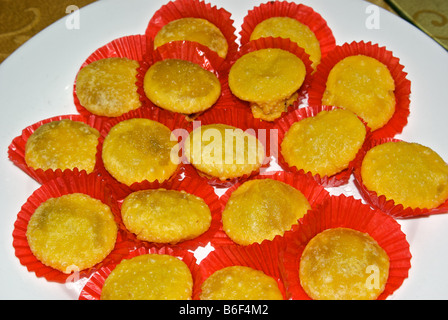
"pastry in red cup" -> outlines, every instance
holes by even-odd
[[[175,0],[167,3],[154,13],[149,22],[145,32],[146,36],[153,40],[154,44],[154,49],[172,41],[193,41],[208,47],[217,53],[224,59],[232,57],[238,51],[238,45],[236,42],[235,28],[229,12],[223,8],[219,8],[199,0]]]
[[[121,260],[104,266],[91,276],[89,280],[82,289],[78,298],[80,300],[101,300],[105,299],[124,300],[156,300],[171,299],[191,300],[199,289],[198,285],[200,281],[201,274],[196,259],[192,253],[188,251],[176,248],[166,247],[157,248],[149,246],[140,246],[131,252]],[[126,276],[126,270],[132,270],[136,273],[130,278]],[[167,277],[167,270],[171,270],[172,277]]]
[[[220,300],[224,299],[237,300],[247,299],[252,300],[275,299],[288,299],[280,270],[280,258],[284,248],[284,243],[278,238],[273,241],[268,243],[255,244],[248,246],[237,246],[235,245],[220,247],[209,253],[199,264],[202,276],[199,286],[200,289],[196,292],[195,299],[216,299]],[[223,281],[225,286],[219,285],[222,279],[221,274],[228,274],[229,278]],[[259,289],[264,286],[264,290]]]
[[[125,229],[129,232],[128,238],[139,244],[148,244],[155,247],[167,246],[180,248],[186,250],[194,250],[201,246],[206,246],[213,238],[220,226],[221,203],[213,188],[203,178],[186,176],[178,179],[174,179],[160,183],[156,181],[151,183],[147,181],[136,188],[132,188],[122,185],[117,185],[113,187],[114,196],[118,202]]]
[[[396,291],[407,277],[411,264],[411,255],[406,236],[401,230],[401,226],[390,216],[379,210],[373,209],[360,200],[342,195],[331,197],[321,205],[307,214],[301,221],[299,228],[286,236],[286,248],[283,262],[285,283],[294,300],[309,300],[312,296],[316,298],[322,297],[336,299],[350,299],[373,298],[381,300],[385,299]],[[332,239],[327,236],[338,232],[343,233],[348,232],[343,237],[349,244],[341,249],[338,242],[327,242],[327,245],[319,245],[319,240],[323,238]],[[314,256],[316,269],[310,275],[306,269],[308,262],[302,257],[305,250],[308,258]],[[388,259],[388,263],[382,258],[366,254],[366,248],[379,252],[384,251]],[[341,288],[346,289],[345,294],[338,296],[343,290],[333,290],[335,282],[340,282]],[[319,258],[319,252],[323,253],[334,247],[334,251],[329,251],[328,256]],[[310,281],[323,273],[327,275],[319,281]],[[332,252],[340,252],[340,257],[332,257]],[[306,250],[312,248],[317,243],[320,250]],[[351,261],[345,269],[341,268],[347,261]],[[383,273],[387,273],[387,280],[383,283],[385,278]],[[301,270],[302,258],[305,262]],[[334,268],[335,262],[339,267]]]
[[[141,107],[142,102],[137,91],[137,74],[147,50],[147,41],[144,35],[134,35],[118,38],[99,48],[88,57],[79,70],[75,80],[73,93],[75,105],[79,113],[86,115],[93,114],[108,117],[116,117]]]
[[[175,179],[181,170],[181,161],[177,152],[179,148],[178,137],[172,132],[178,129],[183,129],[187,127],[188,123],[183,115],[169,112],[159,108],[152,110],[144,108],[140,108],[124,115],[110,120],[101,133],[97,157],[97,162],[101,164],[98,172],[105,178],[128,186],[138,188],[138,185],[147,181],[151,182],[156,181],[160,182],[171,179]]]
[[[182,146],[182,151],[186,165],[186,174],[194,176],[198,175],[207,179],[208,183],[217,187],[227,187],[258,173],[268,165],[269,157],[270,127],[265,125],[258,119],[254,119],[247,108],[229,107],[218,106],[200,115],[192,124],[192,129],[189,134],[184,140]]]
[[[61,175],[65,171],[70,171],[77,172],[84,171],[90,173],[98,170],[100,165],[96,160],[97,147],[99,143],[99,134],[102,130],[106,122],[105,118],[93,116],[73,115],[61,115],[42,120],[33,124],[22,130],[21,135],[14,138],[9,146],[8,153],[9,159],[18,167],[39,183],[43,183]],[[49,158],[48,154],[53,154]]]
[[[363,121],[351,111],[331,106],[310,106],[292,110],[276,122],[274,127],[278,130],[278,163],[286,171],[311,174],[318,183],[328,187],[342,186],[348,182],[354,167],[355,160],[359,155],[361,149],[370,131]]]
[[[366,202],[396,218],[411,218],[448,212],[448,164],[432,149],[417,143],[390,138],[371,140],[363,148],[362,155],[357,161],[354,172],[355,184]]]
[[[261,37],[275,37],[288,38],[295,42],[309,54],[313,70],[315,70],[321,59],[323,57],[336,46],[336,42],[332,32],[324,18],[310,7],[303,4],[297,4],[292,2],[280,1],[273,1],[261,4],[248,11],[245,17],[240,31],[241,41],[241,45],[245,45],[249,41],[257,39]]]
[[[295,43],[287,39],[269,37],[251,41],[243,45],[231,64],[228,77],[228,81],[231,92],[236,97],[244,104],[251,108],[254,117],[267,121],[273,121],[281,116],[294,102],[302,99],[311,79],[312,69],[308,54]]]
[[[43,277],[49,281],[63,283],[88,276],[104,263],[118,260],[129,252],[130,244],[121,227],[118,207],[104,180],[93,174],[65,172],[62,175],[42,185],[31,195],[18,213],[13,232],[13,245],[15,253],[21,264],[38,277]]]
[[[338,46],[327,55],[321,62],[314,75],[308,92],[309,96],[308,102],[310,106],[317,105],[332,105],[352,110],[366,122],[375,138],[392,137],[401,132],[406,125],[409,114],[410,81],[406,78],[407,74],[403,71],[404,67],[391,51],[370,42],[356,41]],[[371,79],[366,81],[359,79]]]
[[[308,210],[314,208],[324,201],[329,196],[328,192],[309,175],[301,175],[290,172],[279,171],[275,172],[268,172],[254,176],[248,180],[238,183],[229,188],[220,198],[223,210],[221,219],[223,223],[212,242],[215,247],[236,244],[245,246],[266,241],[271,241],[277,237],[283,237],[288,232],[295,229]]]

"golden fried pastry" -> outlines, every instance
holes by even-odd
[[[135,118],[127,120],[121,121],[112,128],[104,140],[102,155],[105,168],[118,181],[128,185],[146,180],[150,182],[157,180],[161,182],[170,178],[177,169],[179,162],[176,158],[178,154],[177,141],[172,135],[170,129],[157,121],[141,118]]]
[[[396,205],[401,204],[405,207],[418,208],[434,208],[445,202],[448,198],[448,165],[438,154],[428,147],[416,143],[412,143],[401,141],[389,142],[374,147],[367,152],[363,160],[361,168],[361,174],[363,182],[367,189],[375,192],[379,195],[384,195],[388,201],[393,199]]]
[[[321,100],[323,105],[331,105],[345,108],[352,111],[362,118],[373,131],[382,127],[390,120],[395,111],[395,83],[391,74],[386,65],[375,59],[364,55],[358,55],[345,58],[336,64],[329,73],[326,84],[326,89]]]
[[[93,114],[101,116],[116,117],[135,109],[139,108],[141,104],[137,90],[136,82],[137,68],[139,68],[139,63],[133,59],[113,57],[98,60],[91,63],[81,69],[77,75],[76,84],[76,93],[81,105]]]
[[[189,162],[198,170],[207,176],[216,177],[222,180],[239,177],[250,174],[260,168],[263,163],[265,156],[265,151],[263,146],[257,138],[250,134],[232,126],[221,124],[212,124],[199,127],[193,130],[185,142],[184,152]]]
[[[274,279],[263,272],[249,267],[241,266],[229,266],[215,272],[203,282],[201,287],[202,291],[200,297],[201,300],[282,300],[283,297],[277,283]]]
[[[302,218],[311,207],[307,199],[300,191],[289,185],[280,181],[269,179],[256,179],[245,182],[232,193],[228,201],[222,214],[223,229],[228,236],[235,242],[241,245],[248,245],[254,243],[260,243],[264,240],[271,240],[278,235],[283,235],[285,231],[290,230],[293,225],[298,223],[298,219]]]
[[[359,118],[351,111],[342,109],[335,109],[331,111],[321,111],[315,116],[303,119],[294,123],[286,133],[281,145],[281,154],[290,167],[295,167],[299,170],[303,169],[306,172],[311,172],[313,175],[318,174],[322,176],[331,176],[347,168],[349,164],[356,156],[363,144],[366,136],[366,130],[365,126]]]
[[[165,25],[161,29],[156,35],[154,39],[154,47],[156,48],[162,46],[162,45],[172,41],[182,41],[184,40],[197,42],[216,52],[221,58],[226,58],[228,50],[228,44],[226,39],[220,29],[206,19],[189,17],[174,20]]]
[[[242,56],[232,65],[229,74],[229,85],[232,92],[235,96],[242,100],[250,102],[252,111],[255,117],[268,121],[272,121],[278,118],[297,97],[297,91],[303,84],[306,74],[306,68],[302,60],[292,53],[278,48],[270,48],[253,51]]]
[[[209,208],[203,199],[192,194],[182,191],[159,189],[143,190],[132,193],[126,197],[122,205],[121,212],[124,224],[128,230],[137,235],[138,239],[151,242],[173,244],[198,237],[209,229],[211,222],[211,213]]]
[[[106,279],[102,289],[101,300],[190,300],[192,295],[193,279],[190,270],[184,262],[177,258],[169,255],[159,254],[144,254],[128,259],[122,260],[110,274]]]
[[[320,44],[316,36],[307,25],[304,24],[295,19],[288,17],[274,17],[264,20],[256,25],[250,36],[250,40],[255,40],[260,38],[273,37],[279,37],[289,39],[294,42],[300,47],[304,49],[307,54],[309,54],[313,69],[315,69],[321,60],[321,55]]]
[[[146,95],[153,103],[162,108],[170,111],[191,114],[203,111],[211,107],[217,101],[221,94],[221,86],[220,82],[214,73],[206,70],[197,64],[189,61],[177,59],[167,59],[154,63],[148,70],[144,78],[144,90]]]
[[[372,300],[377,298],[384,290],[389,274],[389,258],[387,254],[370,235],[348,228],[335,228],[323,231],[310,240],[302,254],[300,259],[299,276],[301,285],[305,291],[312,299],[319,300]]]
[[[80,271],[91,267],[102,261],[114,248],[117,237],[117,226],[110,208],[102,202],[87,195],[79,193],[74,193],[55,198],[50,198],[39,206],[30,218],[27,228],[26,236],[31,250],[35,257],[44,264],[65,273],[70,273],[74,271]]]
[[[98,141],[100,135],[98,131],[86,124],[81,122],[65,119],[58,121],[53,121],[42,125],[34,131],[32,135],[27,139],[25,150],[25,160],[28,166],[37,169],[45,170],[50,169],[54,170],[59,169],[63,170],[77,168],[80,170],[84,170],[88,173],[92,172],[96,163],[96,156]]]

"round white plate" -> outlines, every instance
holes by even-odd
[[[58,115],[77,113],[73,102],[72,91],[73,81],[80,66],[90,53],[107,42],[122,36],[144,33],[151,15],[168,0],[100,0],[74,13],[79,16],[67,16],[52,25],[27,42],[0,65],[0,102],[1,110],[0,139],[3,155],[0,159],[0,203],[3,207],[0,217],[0,299],[77,299],[82,283],[63,284],[51,283],[27,271],[15,256],[12,244],[13,225],[23,203],[39,185],[11,163],[7,157],[7,148],[14,137],[20,134],[23,128],[40,120]],[[408,124],[398,138],[421,143],[432,148],[446,160],[448,159],[448,127],[446,123],[448,116],[447,100],[448,53],[430,38],[407,22],[388,12],[361,0],[310,0],[301,2],[312,7],[324,17],[334,34],[337,44],[354,41],[371,41],[387,48],[399,57],[411,82],[411,113]],[[408,278],[390,299],[448,299],[448,267],[448,215],[443,214],[426,218],[399,221],[411,246],[412,264]],[[231,12],[238,33],[244,17],[249,9],[265,1],[255,0],[213,0],[212,3]],[[342,193],[360,198],[351,182],[346,186],[331,191],[337,194]]]

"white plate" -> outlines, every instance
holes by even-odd
[[[1,159],[0,200],[3,209],[0,218],[0,299],[77,299],[81,285],[69,285],[50,283],[27,271],[14,255],[12,244],[13,225],[22,205],[38,185],[8,160],[6,153],[8,145],[25,127],[42,119],[63,114],[77,113],[72,98],[72,85],[80,65],[92,51],[106,43],[121,36],[143,33],[152,14],[167,1],[127,0],[101,0],[79,10],[79,29],[70,29],[72,17],[66,17],[47,28],[26,43],[0,65],[0,101],[1,111],[0,138],[3,155]],[[399,57],[412,84],[411,111],[408,124],[399,138],[409,141],[419,142],[434,149],[448,161],[448,128],[445,123],[448,118],[447,100],[448,53],[425,34],[408,23],[383,9],[379,9],[379,29],[368,27],[375,10],[370,3],[359,0],[310,0],[302,2],[312,7],[324,17],[332,30],[338,44],[354,41],[371,41],[385,47]],[[439,215],[426,218],[399,221],[411,246],[412,264],[409,277],[390,299],[448,299],[448,267],[448,215]],[[231,12],[238,33],[246,11],[264,1],[256,0],[215,0],[211,2]],[[332,191],[360,197],[351,184]]]

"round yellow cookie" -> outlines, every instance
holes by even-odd
[[[365,126],[359,118],[351,111],[340,109],[336,109],[329,111],[322,111],[313,117],[306,118],[294,123],[286,133],[281,145],[281,154],[290,167],[295,167],[299,170],[303,169],[306,172],[311,172],[313,175],[318,174],[322,176],[331,176],[347,168],[349,164],[356,156],[363,144],[366,136],[366,130]]]
[[[182,191],[159,189],[152,190],[143,190],[132,193],[125,198],[122,205],[121,212],[124,224],[128,230],[137,235],[138,239],[151,242],[173,244],[198,237],[209,229],[211,221],[211,213],[209,208],[203,199],[192,194]]]
[[[445,202],[448,198],[448,165],[438,154],[428,147],[415,143],[411,143],[403,141],[389,142],[374,147],[367,152],[363,160],[361,168],[361,174],[363,182],[367,189],[375,192],[379,195],[384,195],[387,200],[394,200],[396,205],[401,204],[405,207],[418,208],[434,208]]]
[[[232,92],[235,96],[242,100],[250,102],[253,114],[257,118],[268,121],[272,121],[279,117],[295,99],[298,90],[303,84],[306,74],[306,68],[302,60],[292,53],[278,48],[269,48],[254,51],[246,54],[239,58],[231,67],[229,73],[229,85]]]
[[[39,206],[30,218],[27,228],[26,236],[31,250],[35,257],[44,264],[65,273],[70,273],[74,271],[80,271],[91,267],[102,261],[114,248],[117,236],[117,227],[112,213],[109,207],[100,201],[84,194],[74,193],[55,198],[50,198]]]
[[[171,21],[160,29],[154,39],[154,47],[156,48],[161,46],[166,43],[173,41],[182,41],[184,40],[197,42],[216,52],[221,58],[226,58],[228,50],[228,43],[221,30],[212,23],[205,19],[199,18],[187,17]]]
[[[137,91],[136,81],[137,69],[140,64],[136,61],[131,59],[114,57],[110,58],[101,59],[91,63],[81,69],[77,75],[76,84],[76,94],[82,106],[95,115],[111,117],[116,117],[135,109],[139,108],[141,105]]]
[[[293,225],[298,223],[298,219],[302,218],[311,207],[307,199],[300,191],[289,185],[280,181],[269,179],[256,179],[245,182],[234,191],[231,195],[222,214],[223,231],[235,242],[241,245],[249,245],[253,243],[260,243],[264,240],[272,240],[275,236],[284,234],[284,232],[290,230]]]
[[[192,131],[185,141],[184,152],[189,162],[198,170],[202,173],[209,176],[216,177],[222,180],[239,177],[250,174],[260,168],[264,161],[265,155],[265,151],[263,145],[254,135],[232,126],[221,124],[211,124],[198,127]]]
[[[192,295],[193,280],[190,270],[184,262],[177,258],[169,255],[160,254],[145,254],[121,261],[106,279],[101,292],[101,300],[190,300]]]
[[[249,267],[241,266],[229,266],[215,272],[208,278],[204,281],[201,287],[201,291],[200,300],[282,300],[283,297],[277,283],[274,279],[263,272]]]
[[[312,299],[319,300],[372,300],[377,298],[384,290],[389,274],[389,258],[387,254],[377,243],[374,239],[367,234],[348,228],[335,228],[326,230],[313,237],[305,248],[300,259],[299,276],[301,285],[305,291]]]
[[[321,100],[323,105],[331,105],[345,108],[352,111],[362,118],[373,131],[382,127],[390,120],[395,111],[395,82],[386,65],[373,58],[362,55],[358,55],[345,58],[336,64],[330,72],[326,84],[326,89]]]
[[[307,54],[309,54],[313,69],[315,69],[321,60],[321,53],[320,44],[316,36],[307,25],[304,24],[295,19],[288,17],[272,17],[261,22],[255,27],[250,36],[250,40],[255,40],[260,38],[273,37],[279,37],[289,39],[294,42],[300,47],[304,49]]]
[[[167,59],[154,63],[148,70],[144,78],[144,90],[146,95],[153,103],[162,108],[170,111],[190,114],[200,112],[209,108],[217,101],[221,94],[221,87],[220,82],[214,73],[206,70],[197,64],[189,61],[177,59]]]
[[[134,118],[128,120],[122,121],[112,127],[105,139],[103,146],[102,157],[106,170],[118,181],[128,185],[146,180],[150,182],[157,180],[161,182],[170,178],[179,166],[177,140],[172,135],[170,129],[157,121],[141,118]]]
[[[96,162],[96,157],[99,134],[97,130],[84,123],[70,120],[53,121],[42,125],[34,131],[32,135],[27,140],[25,148],[25,160],[28,166],[37,169],[47,170],[50,169],[54,170],[59,169],[63,170],[77,168],[80,170],[84,170],[88,173],[93,172]]]

